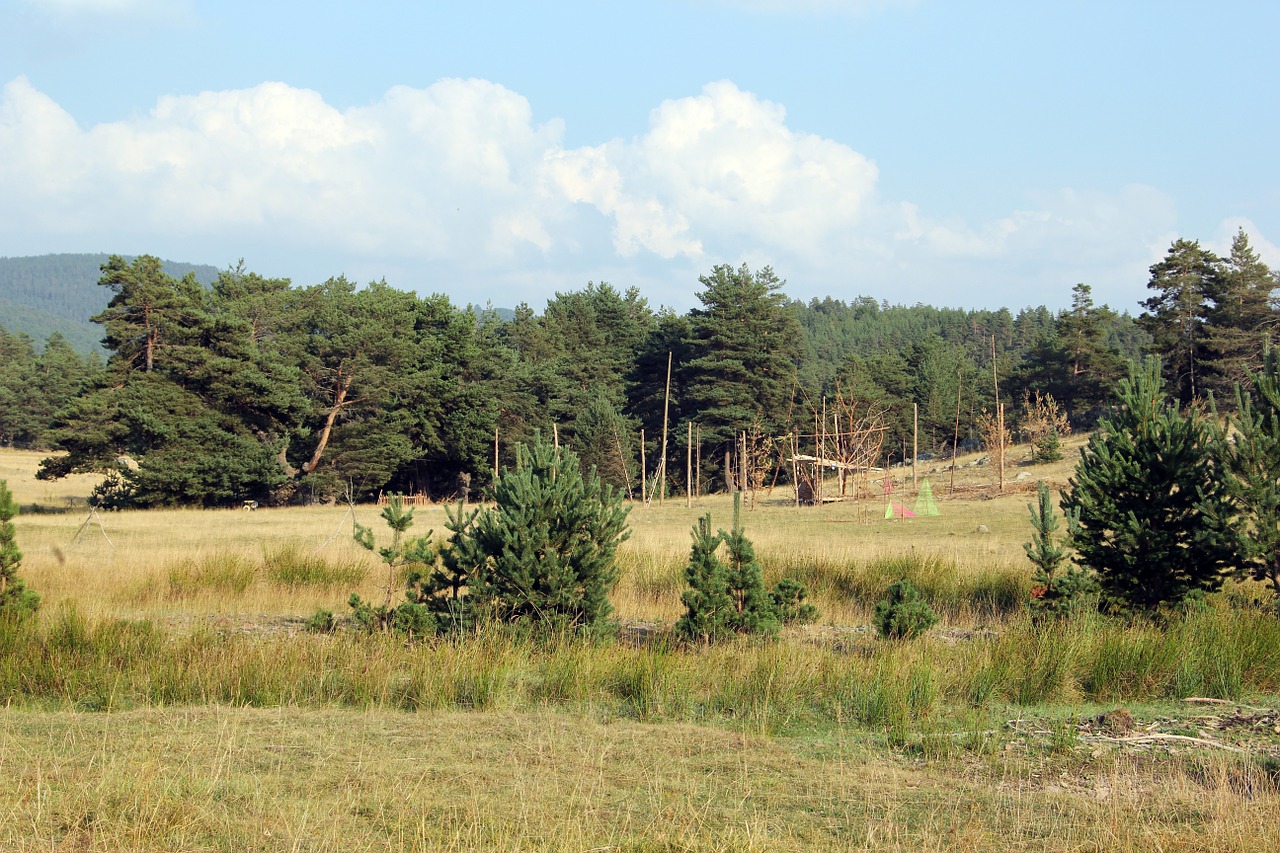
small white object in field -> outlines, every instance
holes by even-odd
[[[990,532],[988,526],[984,524],[979,524],[974,532],[978,534],[987,534]]]

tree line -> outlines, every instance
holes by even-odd
[[[508,320],[491,309],[455,306],[443,295],[417,296],[379,281],[360,287],[342,276],[307,288],[233,267],[205,286],[192,273],[176,279],[154,257],[108,258],[99,281],[111,299],[94,321],[103,327],[107,360],[81,357],[54,335],[39,349],[26,336],[0,332],[0,444],[60,450],[42,463],[40,477],[94,470],[109,475],[95,497],[109,506],[269,504],[396,492],[443,496],[486,494],[499,468],[539,432],[573,448],[585,468],[595,467],[604,481],[637,496],[663,470],[667,494],[683,492],[687,437],[694,434],[706,489],[724,487],[724,461],[745,431],[771,438],[795,433],[811,444],[824,401],[843,401],[882,414],[885,454],[899,459],[911,453],[913,403],[919,408],[920,450],[943,451],[956,441],[975,441],[981,413],[1007,402],[1014,423],[1025,391],[1052,395],[1077,427],[1099,418],[1130,362],[1158,354],[1184,405],[1230,387],[1260,365],[1264,338],[1277,315],[1271,295],[1278,282],[1241,233],[1225,259],[1180,239],[1151,270],[1151,295],[1137,318],[1094,303],[1088,284],[1075,285],[1070,309],[970,310],[891,305],[870,299],[793,301],[774,270],[720,265],[699,278],[698,307],[684,314],[650,307],[639,291],[598,283],[552,297],[540,313],[522,303]],[[778,443],[775,460],[790,451]]]

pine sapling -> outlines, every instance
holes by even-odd
[[[1097,583],[1092,573],[1077,567],[1069,560],[1067,547],[1055,538],[1060,527],[1048,484],[1041,479],[1037,486],[1038,503],[1028,504],[1033,530],[1032,541],[1023,545],[1028,558],[1037,568],[1033,577],[1031,608],[1035,613],[1059,616],[1069,615],[1096,604]],[[1067,512],[1068,527],[1074,527],[1077,510]]]
[[[435,551],[430,542],[431,532],[404,542],[403,536],[413,524],[413,510],[404,508],[399,497],[393,497],[381,515],[392,531],[392,543],[388,546],[376,549],[372,530],[356,522],[353,534],[355,541],[369,551],[376,551],[382,559],[388,570],[386,599],[382,607],[375,607],[353,593],[349,600],[356,622],[369,630],[394,630],[412,635],[434,632],[434,619],[427,609],[411,601],[394,608],[392,602],[396,581],[397,570],[406,565],[426,566],[435,563]]]
[[[709,642],[719,639],[730,632],[728,621],[734,605],[733,600],[729,593],[725,566],[718,556],[717,551],[722,541],[722,533],[712,533],[710,513],[699,518],[692,531],[693,544],[685,574],[688,587],[680,597],[687,611],[676,624],[676,632],[689,640]]]
[[[726,575],[730,594],[733,600],[734,610],[730,617],[730,628],[740,633],[772,635],[778,633],[779,625],[773,602],[763,583],[762,569],[756,560],[753,545],[744,533],[741,521],[741,492],[734,492],[734,520],[732,532],[720,531],[727,550]]]
[[[0,615],[9,614],[24,616],[35,612],[39,604],[39,596],[27,588],[17,573],[23,555],[17,547],[15,527],[11,521],[18,515],[18,507],[7,486],[7,481],[0,480]]]
[[[902,640],[914,639],[938,622],[938,616],[910,582],[904,577],[887,588],[885,598],[878,602],[874,611],[874,624],[880,636],[885,639]]]

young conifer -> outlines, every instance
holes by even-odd
[[[728,533],[720,532],[727,550],[726,573],[728,588],[735,608],[729,617],[729,628],[740,633],[773,635],[779,631],[779,623],[773,601],[764,585],[761,566],[756,560],[753,545],[744,533],[741,521],[741,492],[734,492],[734,528]]]
[[[717,554],[723,534],[711,532],[711,518],[709,513],[699,518],[692,531],[693,544],[685,574],[688,586],[680,598],[687,611],[676,624],[676,632],[687,639],[708,642],[717,640],[729,633],[728,620],[734,609],[734,602],[729,592],[725,566]]]
[[[618,545],[628,537],[627,520],[629,508],[623,505],[620,492],[602,482],[593,469],[585,478],[575,453],[536,439],[532,447],[519,447],[516,467],[503,472],[496,486],[494,507],[479,514],[470,526],[475,548],[483,560],[471,580],[471,593],[488,614],[498,619],[574,627],[593,625],[611,613],[608,595],[618,576],[615,558]]]
[[[1042,479],[1037,488],[1038,502],[1028,505],[1033,528],[1032,541],[1023,545],[1029,560],[1037,567],[1033,579],[1031,609],[1038,614],[1068,615],[1096,603],[1096,581],[1091,572],[1073,566],[1068,558],[1069,550],[1057,538],[1056,534],[1060,527],[1048,484]],[[1068,515],[1068,525],[1074,527],[1075,515]]]
[[[1151,359],[1118,386],[1118,405],[1089,440],[1062,502],[1066,512],[1079,514],[1071,536],[1081,564],[1097,571],[1105,605],[1114,610],[1153,610],[1220,587],[1226,573],[1242,563],[1242,545],[1233,525],[1227,478],[1216,453],[1207,419],[1192,405],[1184,414],[1166,400],[1158,360]]]
[[[27,588],[18,573],[23,553],[17,547],[15,527],[11,520],[18,515],[18,508],[7,486],[7,481],[0,480],[0,614],[26,615],[38,609],[39,596]]]

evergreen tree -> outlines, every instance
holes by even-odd
[[[1216,591],[1227,572],[1239,565],[1241,545],[1232,525],[1227,479],[1215,452],[1209,423],[1194,406],[1184,414],[1165,399],[1158,360],[1150,359],[1119,385],[1118,404],[1089,440],[1062,502],[1066,512],[1079,514],[1072,539],[1081,563],[1097,572],[1105,604],[1114,609],[1154,610],[1166,603],[1177,603],[1196,591]]]
[[[529,621],[567,627],[589,626],[607,617],[611,610],[607,595],[617,579],[616,549],[629,535],[626,523],[629,508],[623,505],[619,494],[592,472],[585,478],[575,454],[539,440],[532,446],[520,446],[515,467],[502,472],[495,490],[495,506],[480,513],[470,528],[475,547],[484,560],[471,579],[471,592],[479,609],[505,621]]]
[[[1241,229],[1234,238],[1230,255],[1222,263],[1221,289],[1207,318],[1207,330],[1205,344],[1205,385],[1228,400],[1232,399],[1232,390],[1237,383],[1247,383],[1260,366],[1264,338],[1278,317],[1271,303],[1271,296],[1276,283],[1273,273],[1250,246],[1247,235]]]
[[[1236,388],[1236,411],[1227,417],[1225,428],[1218,437],[1218,446],[1231,475],[1229,483],[1244,526],[1249,568],[1254,579],[1269,584],[1280,610],[1280,353],[1268,346],[1262,355],[1262,369],[1252,377],[1251,389]]]
[[[0,480],[0,615],[25,615],[36,611],[40,597],[26,587],[18,573],[23,555],[17,547],[15,527],[11,521],[18,515],[18,508],[7,485],[7,481]]]
[[[692,532],[693,543],[685,573],[687,587],[680,597],[686,611],[676,624],[675,631],[687,639],[706,642],[716,641],[730,633],[729,620],[735,609],[733,599],[730,594],[726,567],[717,552],[723,540],[723,531],[712,534],[710,514],[705,514],[694,526]]]
[[[160,259],[149,255],[140,256],[130,263],[120,256],[113,254],[103,266],[99,284],[112,290],[114,294],[106,309],[91,319],[104,327],[106,334],[104,344],[114,353],[110,366],[119,371],[139,370],[149,373],[159,368],[176,368],[180,349],[192,343],[193,331],[200,326],[203,307],[203,292],[193,272],[179,281],[166,274]]]
[[[759,423],[767,433],[780,434],[787,429],[800,349],[800,330],[781,292],[783,283],[768,266],[753,273],[746,264],[736,269],[726,264],[715,267],[711,274],[699,277],[704,290],[697,295],[703,307],[692,312],[691,360],[681,368],[680,378],[684,393],[682,412],[701,424],[703,443],[711,452],[704,455],[710,470],[734,444],[737,433]]]
[[[734,518],[732,531],[721,531],[721,537],[726,547],[726,583],[733,605],[728,621],[728,628],[739,633],[772,635],[778,633],[779,623],[773,601],[763,583],[762,570],[755,557],[753,545],[745,535],[741,520],[741,490],[734,493]]]
[[[392,531],[391,545],[376,548],[372,531],[356,522],[352,536],[360,546],[379,555],[387,568],[386,598],[383,605],[376,607],[362,600],[358,594],[352,594],[348,602],[356,622],[368,630],[391,630],[414,637],[436,633],[437,625],[434,614],[420,603],[413,599],[414,577],[410,579],[408,600],[393,608],[392,603],[397,573],[408,565],[414,567],[413,576],[420,577],[423,569],[435,562],[435,551],[430,541],[431,531],[422,536],[407,540],[404,535],[413,526],[413,508],[404,508],[399,498],[393,498],[380,514]]]
[[[1223,288],[1221,266],[1218,258],[1195,241],[1180,239],[1175,241],[1164,259],[1150,267],[1151,277],[1147,287],[1157,293],[1142,303],[1146,310],[1137,321],[1153,338],[1148,352],[1162,359],[1166,376],[1172,385],[1179,403],[1186,405],[1203,398],[1206,392],[1205,373],[1207,326],[1211,311]]]
[[[1048,484],[1042,480],[1037,484],[1037,504],[1028,504],[1033,531],[1032,541],[1023,545],[1028,558],[1037,568],[1032,579],[1033,583],[1031,607],[1033,611],[1042,614],[1063,616],[1072,614],[1092,604],[1096,607],[1096,581],[1089,571],[1080,569],[1070,564],[1068,548],[1057,540],[1056,533],[1060,528]],[[1076,515],[1068,515],[1068,525],[1075,527]]]

